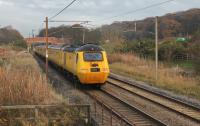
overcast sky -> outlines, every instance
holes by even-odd
[[[112,23],[113,21],[132,20],[137,20],[153,16],[159,16],[163,15],[167,13],[174,13],[172,12],[187,10],[191,8],[200,8],[200,0],[176,0],[163,5],[140,11],[136,13],[132,13],[127,15],[109,19],[110,20],[101,20],[103,19],[117,15],[150,5],[156,3],[167,0],[77,0],[73,5],[62,13],[62,14],[55,18],[55,20],[87,20],[94,21],[90,23],[98,26],[102,24]],[[47,16],[51,17],[52,16],[63,8],[73,0],[0,0],[0,28],[5,26],[10,25],[19,30],[26,38],[28,36],[32,29],[35,29],[35,33],[38,33],[39,28],[43,27],[42,22],[45,18]],[[50,23],[50,26],[57,26],[61,24]]]

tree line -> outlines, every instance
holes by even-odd
[[[83,43],[83,36],[85,33],[85,42],[88,43],[92,43],[99,44],[100,42],[101,37],[101,33],[99,29],[89,29],[82,26],[78,24],[74,24],[76,25],[68,26],[62,25],[57,27],[53,27],[48,29],[49,35],[50,37],[65,38],[70,39],[71,43],[71,44],[80,45]],[[39,33],[38,37],[44,37],[45,35],[45,29],[42,29]]]
[[[0,45],[4,45],[7,44],[11,45],[25,48],[26,46],[26,42],[25,42],[23,37],[20,33],[20,32],[13,28],[11,27],[13,26],[9,26],[1,28],[0,29]]]

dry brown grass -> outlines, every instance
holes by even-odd
[[[142,59],[133,54],[123,54],[117,53],[109,56],[109,60],[111,64],[110,66],[112,71],[116,73],[131,77],[137,80],[144,81],[149,83],[152,85],[165,89],[172,91],[176,93],[194,97],[200,99],[200,83],[197,78],[198,77],[188,77],[184,76],[180,73],[183,71],[179,68],[180,69],[174,68],[170,68],[170,67],[163,64],[164,63],[159,63],[159,72],[158,70],[159,75],[157,83],[155,81],[155,62],[151,60],[148,60]]]
[[[0,68],[0,105],[10,105],[31,104],[50,104],[60,102],[62,98],[54,93],[53,89],[47,83],[45,79],[45,77],[41,72],[36,62],[31,55],[23,51],[17,52],[19,51],[14,51],[10,49],[6,49],[6,57],[4,54],[4,58],[0,57],[1,61]]]

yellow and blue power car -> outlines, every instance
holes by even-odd
[[[48,60],[54,64],[55,64],[75,77],[82,83],[80,84],[89,85],[102,85],[105,83],[110,72],[107,57],[105,50],[101,47],[97,45],[91,44],[87,44],[79,47],[75,47],[67,45],[50,45],[48,48]],[[36,46],[34,50],[36,54],[40,55],[40,56],[44,57],[46,56],[46,52],[45,47],[44,45],[40,46]]]

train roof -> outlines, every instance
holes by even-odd
[[[76,51],[104,51],[104,50],[101,46],[93,44],[88,44],[84,45],[76,49]]]
[[[74,52],[89,51],[104,51],[104,49],[98,45],[92,44],[85,44],[85,45],[77,47],[78,46],[72,46],[74,45],[63,47],[62,50],[65,51],[70,52]]]
[[[64,47],[68,45],[66,44],[61,44],[57,45],[52,45],[47,47],[51,49],[56,49],[60,50]]]
[[[57,45],[48,45],[48,48],[51,49],[62,50],[68,52],[74,52],[89,51],[104,51],[104,50],[101,46],[93,44],[87,44],[80,46],[72,45],[64,44],[61,44]],[[46,46],[47,45],[38,45],[38,47],[42,47],[42,48]]]

